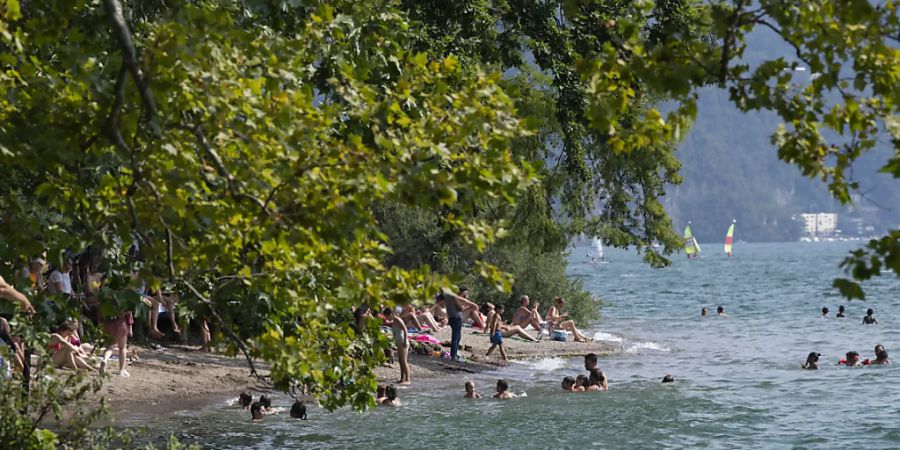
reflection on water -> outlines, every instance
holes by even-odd
[[[847,369],[834,364],[846,352],[853,349],[870,358],[875,344],[883,343],[889,351],[900,349],[900,334],[897,330],[900,284],[894,276],[867,285],[867,303],[845,302],[830,289],[830,280],[839,274],[836,266],[851,245],[839,243],[738,246],[736,258],[713,255],[690,262],[678,257],[671,268],[656,271],[643,265],[637,255],[608,251],[609,264],[585,265],[581,250],[574,251],[570,273],[583,279],[587,288],[608,302],[601,322],[590,329],[594,337],[617,346],[623,353],[600,362],[610,379],[609,393],[566,394],[558,387],[562,377],[583,372],[581,359],[552,358],[513,364],[499,372],[473,376],[480,392],[488,397],[498,376],[509,380],[513,392],[527,391],[529,397],[507,401],[463,399],[464,377],[421,383],[400,392],[406,406],[360,414],[345,410],[330,413],[311,407],[309,421],[292,421],[286,414],[266,418],[263,423],[250,423],[246,412],[221,403],[200,410],[153,419],[153,431],[158,437],[170,433],[210,448],[422,448],[532,448],[594,446],[606,448],[763,447],[831,447],[865,442],[866,447],[898,447],[900,440],[900,392],[893,387],[898,365]],[[798,368],[810,351],[822,352],[819,371],[805,371]],[[847,306],[848,319],[820,318],[821,306],[828,306],[833,313],[841,302]],[[729,316],[700,318],[700,307],[714,309],[722,304]],[[879,326],[861,325],[866,307],[874,307]],[[658,381],[669,372],[677,382],[663,385]],[[286,398],[275,398],[281,407],[290,404]]]

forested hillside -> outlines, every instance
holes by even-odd
[[[773,113],[756,111],[744,114],[729,100],[727,92],[710,88],[701,92],[698,104],[698,115],[690,132],[679,147],[677,155],[683,164],[681,171],[684,181],[681,185],[669,187],[665,205],[679,231],[690,219],[695,234],[701,242],[720,241],[732,219],[738,220],[736,238],[748,241],[771,241],[796,240],[802,232],[802,224],[791,220],[791,216],[806,212],[836,212],[840,214],[841,226],[847,228],[845,219],[857,216],[880,232],[900,221],[900,188],[888,174],[877,174],[878,162],[887,158],[864,157],[857,163],[854,177],[860,184],[860,193],[854,206],[844,207],[834,200],[823,183],[803,177],[795,166],[786,164],[778,159],[777,152],[770,139],[780,121]],[[766,30],[752,35],[745,59],[751,66],[759,61],[782,56],[791,61],[791,49]],[[799,83],[808,82],[810,73],[797,71],[794,79]],[[881,151],[889,153],[889,142],[883,141]],[[857,230],[846,229],[844,233],[851,234]]]

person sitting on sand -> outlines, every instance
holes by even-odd
[[[262,406],[260,402],[253,402],[251,406],[250,405],[251,419],[253,421],[258,421],[263,419],[264,415]]]
[[[845,359],[839,361],[838,364],[845,365],[849,367],[855,367],[863,365],[861,364],[859,353],[855,351],[851,351],[846,353]]]
[[[431,307],[430,311],[435,321],[441,326],[446,326],[449,324],[448,319],[445,303],[444,297],[440,294],[436,296],[435,304]]]
[[[840,305],[838,311],[837,315],[836,313],[836,318],[845,318],[845,307],[842,305]]]
[[[177,295],[173,293],[164,294],[161,290],[158,290],[148,297],[151,301],[149,316],[149,334],[151,338],[160,339],[166,336],[158,329],[158,320],[161,315],[165,315],[169,322],[169,326],[174,334],[180,339],[181,335],[181,331],[177,322],[175,310],[175,305],[179,299]]]
[[[485,329],[486,325],[485,318],[480,313],[478,305],[470,300],[469,299],[469,290],[461,286],[458,297],[461,297],[471,303],[470,305],[465,305],[460,311],[461,316],[465,322],[470,323],[475,328]],[[458,298],[457,301],[459,303]]]
[[[408,335],[408,331],[404,322],[401,318],[396,316],[393,308],[385,308],[383,311],[387,322],[391,327],[394,343],[396,345],[398,357],[400,365],[400,379],[397,384],[410,384],[410,371],[408,363],[408,352],[409,348]]]
[[[827,318],[828,316],[829,310],[827,307],[823,307],[822,310],[822,316],[823,318]]]
[[[489,333],[491,345],[484,356],[489,356],[495,348],[499,348],[500,355],[504,361],[509,361],[503,347],[503,334],[500,326],[501,324],[502,315],[505,309],[504,305],[499,305],[496,309],[495,315],[494,313],[489,324]]]
[[[568,313],[561,313],[561,309],[565,304],[564,298],[560,297],[556,297],[554,304],[548,311],[546,318],[550,329],[563,329],[573,334],[575,342],[590,342],[592,339],[582,334],[577,328],[573,320],[566,320]]]
[[[599,380],[601,375],[602,377],[601,384],[602,390],[608,390],[608,382],[607,378],[600,367],[598,365],[598,356],[594,353],[587,353],[584,358],[584,368],[593,374],[594,371],[600,371],[597,377]]]
[[[807,358],[806,362],[801,365],[802,368],[808,370],[817,370],[818,368],[817,362],[821,354],[816,352],[810,352]]]
[[[591,370],[588,379],[588,385],[586,389],[588,391],[608,391],[608,384],[606,380],[605,374],[598,368],[594,368],[596,369]]]
[[[465,393],[464,397],[474,399],[480,399],[481,395],[476,391],[474,382],[470,381],[467,381],[464,386],[465,388]]]
[[[441,326],[436,321],[433,315],[428,311],[418,312],[413,305],[409,304],[404,306],[400,316],[404,321],[406,323],[413,325],[421,331],[426,326],[433,332],[439,332],[443,331]]]
[[[523,327],[523,329],[532,326],[539,334],[543,325],[538,312],[536,303],[535,308],[529,308],[530,299],[527,295],[523,295],[520,300],[520,305],[513,314],[511,325]]]
[[[874,311],[872,308],[868,308],[870,309],[867,309],[866,315],[863,319],[862,323],[866,325],[873,324],[878,324],[878,322],[874,317]]]
[[[509,391],[509,387],[507,382],[505,380],[499,379],[496,386],[497,393],[493,395],[493,398],[502,399],[510,399],[518,397]]]
[[[723,306],[722,307],[721,305],[717,307],[717,315],[720,316],[727,316],[727,315]]]
[[[302,420],[307,420],[306,406],[300,401],[296,400],[293,404],[290,411],[290,417]]]
[[[251,395],[246,392],[242,392],[239,396],[238,400],[238,404],[244,409],[248,409],[250,406],[252,402],[252,395]]]
[[[662,379],[661,383],[674,383],[675,379],[674,378],[671,374],[666,374]]]
[[[89,357],[80,347],[80,343],[75,339],[77,326],[73,321],[65,320],[59,327],[56,333],[51,334],[48,348],[53,352],[51,359],[55,367],[76,370],[82,369],[90,371],[96,370],[93,366],[86,361]]]
[[[393,385],[387,385],[385,388],[385,397],[380,404],[388,406],[401,406],[400,400],[397,396],[397,388]]]

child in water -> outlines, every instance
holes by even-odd
[[[253,421],[258,421],[263,419],[264,415],[260,402],[253,402],[251,406],[250,405],[251,419]]]
[[[503,336],[500,328],[501,324],[502,315],[505,310],[504,305],[498,305],[495,310],[490,322],[488,325],[489,329],[491,346],[487,351],[485,356],[489,356],[495,348],[499,347],[500,354],[504,361],[509,361],[503,347]]]
[[[575,384],[575,379],[570,376],[566,376],[562,381],[561,386],[564,391],[571,392],[577,392]]]
[[[401,406],[400,400],[397,396],[397,388],[393,385],[389,385],[385,387],[385,397],[381,404],[388,406]]]
[[[588,385],[588,377],[582,374],[576,377],[575,382],[575,387],[572,391],[579,392],[583,392],[587,389]]]
[[[862,323],[866,325],[873,324],[878,324],[877,320],[874,317],[874,310],[870,307],[867,311]]]
[[[588,379],[588,385],[585,390],[588,391],[604,391],[608,390],[608,385],[607,385],[604,373],[599,369],[595,369],[591,370]]]
[[[821,354],[816,352],[810,352],[805,363],[800,366],[804,369],[811,370],[818,370],[817,362]]]
[[[465,398],[480,399],[481,395],[475,390],[475,384],[471,381],[467,381],[465,384]]]
[[[251,406],[252,400],[252,396],[246,392],[242,392],[239,396],[238,403],[243,409],[247,409]]]
[[[307,419],[306,408],[304,404],[300,401],[296,400],[292,406],[290,412],[290,417],[298,419],[305,420]]]
[[[496,386],[497,392],[493,397],[499,399],[510,399],[518,397],[509,391],[508,383],[505,380],[499,379]]]

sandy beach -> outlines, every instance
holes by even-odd
[[[218,354],[200,352],[197,347],[179,345],[160,350],[141,347],[140,360],[128,363],[131,376],[126,378],[114,376],[104,385],[104,393],[115,411],[134,410],[136,406],[144,410],[175,410],[184,405],[233,396],[243,391],[256,392],[269,392],[272,386],[251,376],[244,357],[229,357]],[[486,334],[473,332],[472,328],[463,328],[461,353],[467,361],[460,363],[436,357],[410,354],[411,377],[415,386],[416,380],[433,379],[491,371],[506,365],[496,350],[488,357],[483,356],[491,344]],[[509,338],[504,340],[504,347],[510,359],[532,359],[550,357],[574,357],[593,352],[601,356],[612,354],[612,346],[602,342],[582,343],[553,341],[546,338],[536,343],[517,338]],[[395,382],[399,375],[399,364],[379,367],[373,370],[381,382]],[[433,336],[443,342],[449,341],[451,332],[447,329]],[[266,364],[258,363],[257,367],[261,375],[267,375]]]

